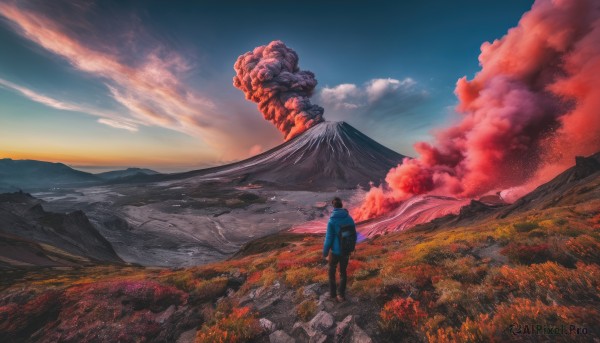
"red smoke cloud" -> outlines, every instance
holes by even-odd
[[[464,77],[458,80],[455,91],[459,101],[457,109],[463,118],[458,124],[436,132],[434,145],[422,142],[414,145],[420,157],[403,163],[389,172],[386,178],[387,186],[370,190],[363,205],[354,212],[359,219],[365,219],[385,213],[411,195],[434,192],[464,198],[528,184],[527,189],[546,181],[560,170],[572,164],[574,155],[587,155],[600,151],[600,2],[596,0],[537,0],[530,11],[524,14],[517,27],[510,29],[502,39],[482,44],[479,59],[481,71],[470,81]]]
[[[239,56],[234,66],[237,75],[233,78],[233,85],[245,93],[247,99],[256,102],[265,119],[270,121],[283,133],[286,141],[292,138],[318,123],[323,121],[323,108],[310,102],[309,98],[317,84],[313,72],[300,70],[298,66],[298,56],[295,51],[289,48],[282,41],[273,41],[267,45],[257,47],[252,51]]]

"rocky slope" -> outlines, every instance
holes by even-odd
[[[58,266],[65,265],[69,266],[105,262],[117,263],[122,261],[117,255],[108,241],[96,230],[82,211],[76,211],[69,213],[60,213],[46,212],[41,201],[26,193],[17,192],[0,194],[0,243],[3,247],[0,251],[0,266]]]

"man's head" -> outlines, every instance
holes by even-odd
[[[342,208],[343,206],[342,200],[338,197],[335,197],[331,202],[334,208]]]

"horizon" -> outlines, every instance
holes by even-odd
[[[278,38],[299,54],[299,68],[315,72],[318,85],[310,101],[325,108],[324,119],[346,121],[376,141],[401,154],[416,156],[413,143],[432,140],[431,130],[459,118],[454,109],[458,101],[454,93],[455,84],[463,75],[471,79],[480,68],[477,58],[481,45],[503,37],[534,1],[480,3],[475,1],[461,1],[462,10],[446,15],[455,5],[437,1],[432,7],[417,3],[387,4],[365,8],[350,4],[341,13],[336,5],[322,4],[297,8],[290,5],[273,7],[269,1],[260,6],[213,4],[182,4],[166,7],[157,2],[133,3],[74,4],[59,2],[38,4],[8,1],[0,5],[0,43],[11,48],[0,59],[0,157],[60,162],[78,169],[102,171],[134,167],[147,168],[162,172],[181,172],[239,161],[284,143],[283,137],[232,84],[236,57]],[[304,33],[287,27],[290,20],[302,22],[309,13],[317,24],[308,24]],[[271,20],[254,25],[253,17],[264,7],[274,11]],[[328,44],[335,36],[336,46]],[[127,75],[142,75],[136,80]]]

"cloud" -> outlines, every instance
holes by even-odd
[[[416,86],[416,82],[410,78],[406,78],[402,81],[395,79],[388,78],[386,79],[374,79],[367,83],[366,88],[366,92],[370,103],[377,101],[390,94],[404,93],[402,94],[411,93],[414,89],[415,84]]]
[[[102,124],[107,125],[114,128],[127,130],[130,131],[134,132],[138,131],[138,127],[133,124],[122,121],[119,121],[105,118],[101,118],[97,120],[97,121]]]
[[[355,109],[361,106],[353,101],[360,97],[360,91],[358,87],[354,84],[341,84],[331,88],[325,87],[321,92],[321,97],[325,103],[330,104],[333,108],[338,109]]]
[[[115,114],[86,106],[58,100],[38,93],[25,87],[17,85],[9,81],[0,78],[0,86],[15,91],[20,94],[33,101],[55,109],[66,111],[86,113],[92,115],[101,117],[98,122],[112,127],[114,128],[123,129],[134,132],[138,130],[138,124],[137,122],[122,118]]]
[[[410,78],[401,80],[390,78],[377,78],[369,81],[359,86],[355,84],[348,83],[322,89],[319,94],[319,101],[323,103],[328,113],[337,119],[371,120],[377,122],[400,117],[426,100],[428,96],[427,92],[419,87],[416,81]]]
[[[548,180],[572,164],[575,156],[586,156],[600,151],[600,78],[600,6],[597,0],[561,1],[536,0],[530,11],[524,14],[516,27],[512,28],[502,38],[482,44],[479,59],[481,69],[471,81],[464,77],[458,80],[455,91],[459,101],[457,111],[461,114],[459,122],[437,130],[433,143],[419,142],[414,145],[420,157],[407,161],[388,172],[384,187],[370,191],[360,209],[354,212],[357,218],[364,219],[384,213],[414,194],[435,193],[464,198],[471,198],[502,190],[516,197]]]
[[[77,106],[60,101],[35,92],[29,89],[15,84],[9,81],[0,78],[0,84],[6,88],[11,89],[30,99],[31,100],[59,110],[75,111],[79,110]]]
[[[111,118],[111,124],[137,121],[147,125],[161,126],[193,135],[202,135],[217,120],[212,112],[215,106],[211,101],[188,89],[181,79],[183,73],[189,70],[190,66],[183,57],[142,35],[138,38],[145,40],[139,45],[150,46],[146,51],[139,51],[135,54],[107,43],[112,37],[101,38],[102,35],[89,35],[85,37],[79,32],[90,24],[82,19],[78,21],[81,13],[72,13],[67,23],[53,19],[44,9],[40,10],[31,5],[27,6],[20,2],[0,3],[0,15],[7,19],[16,32],[50,52],[63,58],[76,69],[100,79],[106,84],[113,98],[127,110],[130,118]],[[50,99],[20,92],[33,100],[60,109],[66,105]],[[119,124],[120,128],[134,126]],[[39,6],[51,6],[49,3]],[[129,39],[136,39],[134,34]],[[65,110],[73,110],[66,106]],[[88,6],[81,6],[89,10]],[[106,120],[101,123],[107,124]]]

